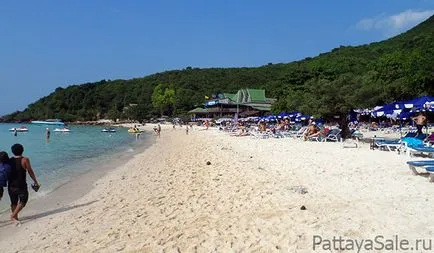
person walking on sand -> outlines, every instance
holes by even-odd
[[[1,151],[0,154],[0,200],[2,199],[4,191],[4,187],[6,187],[9,176],[10,171],[9,158],[7,153],[3,151]]]
[[[189,133],[189,128],[187,124],[186,126],[186,135],[190,134]]]
[[[23,156],[24,149],[21,144],[14,144],[11,148],[14,157],[10,159],[11,168],[8,183],[8,190],[11,202],[11,209],[12,213],[10,217],[12,221],[19,221],[18,215],[25,206],[28,200],[29,193],[27,187],[26,176],[27,172],[34,182],[32,187],[36,192],[40,186],[37,180],[36,176],[30,163],[30,159]]]
[[[421,111],[418,115],[418,116],[412,118],[412,120],[416,123],[417,131],[417,136],[423,134],[422,129],[424,128],[422,127],[426,125],[426,118],[423,114]]]
[[[160,137],[161,132],[161,128],[160,124],[158,124],[157,129],[157,136]]]

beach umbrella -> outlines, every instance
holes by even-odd
[[[374,117],[388,116],[401,113],[403,105],[404,104],[396,103],[397,102],[393,103],[387,104],[373,111],[371,114]]]
[[[428,96],[422,96],[424,97],[420,97],[405,101],[401,102],[403,104],[405,108],[410,108],[408,109],[414,108],[419,109],[423,109],[428,106],[426,105],[432,105],[430,104],[434,103],[434,97]]]
[[[265,120],[268,121],[276,121],[277,119],[277,117],[273,115],[269,115],[265,117]]]
[[[254,116],[246,118],[249,120],[247,121],[255,121],[256,122],[260,120],[260,117],[255,117]]]
[[[282,112],[278,114],[277,117],[278,118],[280,119],[283,118],[287,117],[285,118],[289,117],[289,113],[285,112]]]
[[[289,112],[288,115],[290,118],[294,118],[295,120],[295,117],[300,116],[303,114],[299,112]]]
[[[311,116],[309,115],[298,115],[297,117],[296,115],[295,121],[302,121],[311,119]]]
[[[399,119],[402,120],[407,120],[411,118],[411,116],[415,113],[411,111],[404,111],[399,114]]]

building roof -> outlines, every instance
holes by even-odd
[[[256,110],[261,111],[271,111],[271,106],[256,105],[252,105],[251,107]]]
[[[275,102],[271,100],[270,100],[265,97],[265,90],[259,89],[240,89],[233,97],[232,99],[233,101],[241,104],[246,103],[266,103]]]
[[[187,113],[208,113],[208,109],[204,108],[198,108],[200,107],[196,108],[192,110],[191,110]]]

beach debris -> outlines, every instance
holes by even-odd
[[[253,156],[250,156],[250,158],[253,158]]]
[[[208,161],[207,160],[206,165],[211,165],[211,163],[212,162]]]
[[[303,204],[300,208],[300,210],[307,210],[307,209]]]
[[[290,188],[290,190],[294,191],[296,193],[304,195],[304,194],[308,193],[308,192],[307,188],[300,185],[299,186],[295,186]]]

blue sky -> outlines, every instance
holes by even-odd
[[[57,87],[109,79],[125,79],[144,76],[161,71],[184,68],[188,66],[204,68],[211,67],[226,67],[259,66],[269,63],[289,62],[307,57],[312,57],[342,45],[359,45],[388,38],[406,30],[434,14],[434,0],[366,0],[362,1],[340,0],[285,0],[266,1],[248,0],[188,0],[134,1],[96,0],[58,1],[54,0],[26,1],[4,0],[0,2],[0,86],[1,90],[0,115],[23,109],[30,103],[50,93]]]

